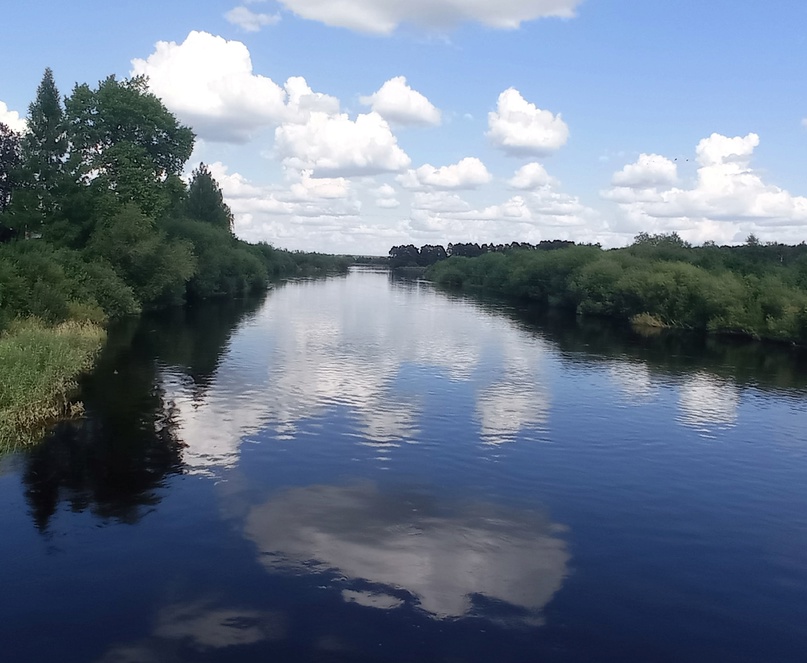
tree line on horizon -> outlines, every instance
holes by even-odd
[[[63,99],[47,68],[28,111],[26,131],[19,134],[0,122],[0,330],[15,317],[34,316],[53,323],[72,318],[97,321],[188,301],[219,296],[240,296],[267,287],[269,279],[302,271],[346,270],[346,261],[329,256],[283,251],[265,243],[248,244],[233,235],[233,215],[209,169],[203,163],[194,170],[188,184],[182,178],[183,169],[192,152],[195,138],[192,128],[182,125],[149,90],[144,76],[120,80],[110,75],[95,87],[80,83]]]
[[[473,258],[489,253],[504,253],[516,250],[553,250],[573,246],[576,242],[565,240],[543,240],[536,244],[514,241],[507,244],[484,243],[481,245],[475,242],[457,243],[450,243],[446,246],[425,244],[419,248],[412,244],[392,246],[389,251],[389,265],[394,268],[401,267],[426,267],[453,256]]]
[[[595,315],[650,324],[803,343],[807,343],[807,244],[789,245],[774,243],[763,244],[753,234],[740,246],[719,246],[713,243],[693,247],[676,233],[662,234],[639,233],[629,247],[604,250],[598,245],[566,245],[551,249],[552,243],[483,252],[473,257],[455,254],[433,263],[425,275],[443,287],[482,290],[573,311],[580,315]]]

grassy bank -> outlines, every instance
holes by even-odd
[[[90,370],[105,338],[105,331],[99,325],[69,321],[51,327],[36,318],[13,323],[0,337],[0,451],[8,450],[40,436],[45,426],[58,418],[78,414],[82,411],[81,404],[71,400],[77,387],[76,379],[83,372]]]

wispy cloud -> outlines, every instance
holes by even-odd
[[[441,30],[451,28],[462,23],[478,23],[494,29],[517,29],[525,22],[547,17],[572,18],[581,0],[502,0],[498,2],[459,2],[455,0],[409,0],[405,2],[398,0],[343,0],[336,2],[325,0],[280,0],[285,8],[303,18],[318,21],[330,26],[346,28],[364,33],[391,34],[402,24],[416,25],[431,30]]]
[[[281,19],[280,14],[275,14],[257,13],[242,5],[234,8],[225,13],[226,20],[247,32],[258,32],[264,27],[278,23]]]

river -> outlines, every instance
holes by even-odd
[[[0,636],[3,660],[118,663],[200,661],[388,661],[709,662],[805,661],[807,632],[807,356],[789,348],[671,333],[643,333],[595,321],[582,322],[513,305],[440,293],[427,283],[397,280],[383,272],[355,269],[346,277],[287,283],[257,301],[215,303],[153,315],[115,327],[96,371],[81,385],[86,418],[58,426],[38,448],[0,459]]]

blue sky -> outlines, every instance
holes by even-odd
[[[738,243],[752,232],[767,241],[807,241],[807,91],[807,3],[789,0],[766,3],[727,0],[650,2],[619,0],[357,0],[266,0],[262,1],[101,3],[90,1],[19,3],[5,13],[6,30],[0,44],[0,121],[20,125],[45,67],[51,66],[63,94],[77,82],[95,82],[109,74],[148,73],[153,91],[200,137],[188,171],[202,159],[212,167],[236,216],[237,234],[289,248],[385,254],[391,244],[524,241],[561,238],[624,246],[637,232],[677,232],[694,242]]]

